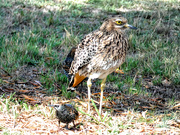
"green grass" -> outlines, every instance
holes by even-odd
[[[172,87],[176,86],[178,87],[180,83],[180,64],[179,59],[180,45],[179,47],[180,39],[180,16],[178,6],[180,3],[176,0],[163,1],[153,0],[142,1],[138,0],[76,0],[63,1],[43,0],[5,0],[0,3],[0,67],[13,76],[11,80],[17,80],[24,81],[28,80],[26,77],[18,76],[16,71],[21,72],[20,69],[26,65],[29,68],[37,68],[42,72],[36,79],[41,82],[43,90],[44,88],[48,95],[53,95],[55,91],[60,91],[60,96],[69,99],[75,97],[75,93],[67,92],[68,80],[62,70],[62,63],[71,47],[76,46],[83,36],[96,29],[100,26],[105,18],[111,15],[121,14],[127,18],[129,23],[138,28],[135,32],[130,30],[127,33],[129,37],[129,43],[131,47],[125,63],[121,67],[125,74],[113,74],[108,76],[107,81],[113,88],[129,95],[137,94],[140,96],[149,94],[149,98],[153,94],[144,87],[143,79],[146,77],[150,77],[154,86],[162,86],[162,81],[166,79],[171,82]],[[120,130],[126,130],[135,126],[131,123],[126,122],[131,121],[131,117],[127,117],[127,121],[124,121],[113,123],[115,121],[110,120],[106,123],[109,127],[106,133],[118,134]],[[10,95],[10,98],[5,100],[6,95],[1,95],[2,101],[6,106],[5,110],[1,105],[1,111],[9,113],[15,118],[19,117],[16,108],[16,101]],[[163,122],[155,126],[160,127],[168,127],[166,121],[173,119],[173,115],[169,117],[163,116]],[[134,122],[144,123],[142,122],[152,123],[157,120],[153,119],[149,121],[142,117],[139,117]],[[32,110],[27,103],[23,101],[19,101],[24,111]],[[171,106],[178,102],[174,97],[167,102]],[[2,79],[0,78],[0,87],[8,84]],[[97,80],[94,84],[100,86],[101,81]],[[108,100],[114,100],[115,97],[110,96]],[[58,88],[53,84],[57,83],[60,88]],[[4,127],[0,125],[0,132]],[[0,76],[4,74],[4,72],[0,72]],[[9,133],[9,129],[3,134]],[[43,115],[48,115],[42,111]],[[98,132],[102,132],[100,129]]]
[[[60,63],[64,58],[69,48],[76,45],[82,36],[97,28],[106,16],[107,12],[110,14],[118,14],[117,9],[122,7],[129,9],[136,9],[141,2],[141,7],[145,9],[145,11],[138,11],[138,10],[121,13],[128,18],[130,24],[132,24],[138,27],[138,31],[130,31],[131,35],[130,43],[132,46],[132,50],[136,51],[138,55],[132,57],[128,57],[125,64],[122,66],[125,71],[131,71],[135,69],[139,71],[144,75],[149,74],[159,75],[163,78],[167,77],[176,84],[180,83],[179,80],[180,75],[179,71],[178,54],[179,33],[178,29],[179,23],[178,17],[179,15],[177,9],[170,6],[175,5],[176,1],[162,2],[161,3],[154,1],[149,4],[153,4],[154,8],[146,5],[146,1],[142,2],[138,1],[103,1],[99,0],[95,1],[91,0],[89,1],[82,1],[87,4],[86,9],[82,4],[78,4],[75,2],[66,2],[58,3],[56,8],[52,6],[56,3],[52,1],[29,1],[25,2],[21,1],[15,2],[7,1],[1,5],[3,13],[1,13],[1,17],[3,20],[1,24],[1,28],[2,30],[0,39],[1,43],[1,47],[0,51],[1,57],[1,61],[0,65],[5,68],[13,66],[11,70],[15,69],[24,64],[29,63],[42,66],[42,65],[51,66],[53,65],[53,69],[61,66]],[[94,12],[87,13],[87,11],[90,7],[97,8],[102,12],[98,12],[96,17],[92,16]],[[64,51],[64,55],[62,55],[62,60],[58,60],[59,52],[56,48],[63,48],[59,51]],[[44,62],[46,57],[53,57],[54,59],[49,63]],[[9,18],[6,15],[9,7],[11,7],[13,12],[10,13]],[[163,5],[170,11],[163,11]],[[19,4],[20,8],[13,8]],[[45,6],[50,6],[50,9],[46,9]],[[96,20],[98,22],[92,22],[92,20]],[[160,10],[153,10],[157,8]],[[110,9],[112,10],[107,10],[106,8]]]

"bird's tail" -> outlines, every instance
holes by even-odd
[[[65,60],[63,63],[63,67],[65,75],[67,76],[70,82],[69,81],[69,85],[67,89],[70,90],[75,90],[82,81],[87,77],[83,76],[80,76],[77,72],[74,76],[72,73],[71,75],[69,71],[73,60],[74,60],[75,50],[76,52],[76,47],[73,47],[70,51]]]

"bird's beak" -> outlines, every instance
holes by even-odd
[[[131,25],[127,24],[123,25],[127,28],[133,29],[137,29],[137,28]]]

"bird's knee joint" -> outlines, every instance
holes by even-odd
[[[89,83],[87,84],[89,88],[90,87],[92,86],[92,83]]]
[[[88,87],[91,87],[92,85],[91,81],[88,81],[87,84]]]
[[[101,88],[105,88],[105,84],[101,84]]]

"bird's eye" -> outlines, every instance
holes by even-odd
[[[117,24],[119,25],[123,23],[120,21],[116,21],[116,25]]]

